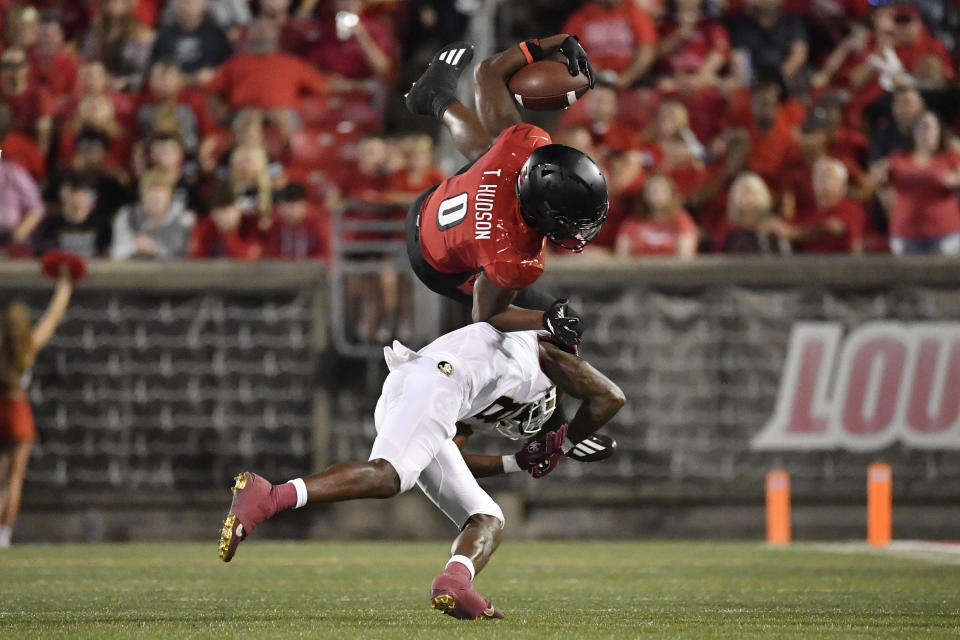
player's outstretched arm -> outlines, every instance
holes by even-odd
[[[554,382],[558,390],[582,401],[577,413],[569,423],[568,438],[573,443],[580,442],[591,435],[610,420],[625,403],[625,397],[622,391],[617,385],[582,358],[567,352],[548,342],[540,342],[539,358],[542,371]]]
[[[556,53],[570,36],[566,34],[558,34],[539,40],[539,51],[531,52],[530,44],[537,41],[529,41],[494,55],[482,61],[475,70],[476,102],[479,118],[487,132],[494,137],[510,126],[521,123],[522,119],[517,105],[507,86],[507,82],[511,76],[528,63]]]
[[[472,318],[473,322],[488,322],[497,329],[504,332],[541,329],[543,322],[543,311],[524,309],[511,306],[518,294],[517,290],[503,289],[490,279],[485,273],[481,273],[474,284]]]

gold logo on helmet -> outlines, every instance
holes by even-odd
[[[448,362],[444,361],[440,361],[437,366],[441,373],[448,377],[452,376],[454,369],[453,365]]]

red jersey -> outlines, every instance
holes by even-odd
[[[927,165],[919,165],[910,153],[897,151],[890,155],[890,181],[895,191],[895,198],[890,213],[890,236],[911,239],[938,238],[960,230],[960,208],[956,189],[945,184],[944,176],[960,166],[960,156],[952,151],[935,154]]]
[[[523,220],[516,194],[517,176],[534,149],[551,143],[551,138],[542,128],[527,124],[510,126],[499,135],[491,148],[465,171],[442,181],[431,195],[424,200],[420,212],[419,226],[421,251],[428,264],[440,272],[450,274],[484,272],[498,287],[515,290],[526,288],[539,278],[544,269],[545,237]]]
[[[841,236],[826,236],[800,243],[798,248],[803,253],[849,253],[863,240],[865,223],[865,213],[859,203],[849,199],[845,199],[832,206],[825,209],[817,209],[809,215],[803,226],[814,227],[824,225],[829,218],[838,219],[844,223],[846,230]]]
[[[657,255],[673,255],[677,253],[678,242],[680,237],[684,235],[695,235],[699,232],[690,214],[681,209],[671,221],[655,221],[642,218],[632,217],[625,220],[620,226],[617,233],[618,245],[621,241],[627,244],[630,256]]]
[[[636,56],[638,48],[645,45],[656,46],[658,39],[655,23],[647,14],[632,2],[624,2],[612,7],[606,7],[594,2],[587,2],[569,16],[561,32],[578,36],[594,67],[599,70],[609,69],[620,73],[628,68]]]

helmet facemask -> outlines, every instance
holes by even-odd
[[[537,434],[552,415],[556,407],[556,387],[552,386],[539,400],[524,405],[518,413],[500,419],[495,427],[500,434],[512,440],[526,439]]]

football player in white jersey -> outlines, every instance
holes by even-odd
[[[388,498],[411,489],[416,484],[460,529],[444,572],[434,579],[430,595],[433,607],[461,619],[499,618],[503,615],[473,589],[472,579],[486,564],[499,543],[505,519],[500,508],[474,478],[522,470],[540,478],[550,472],[568,452],[611,419],[624,404],[624,396],[619,387],[585,361],[554,344],[539,331],[501,332],[486,323],[475,323],[446,334],[415,353],[398,342],[384,349],[389,371],[375,411],[376,436],[368,461],[339,463],[310,476],[275,485],[251,472],[237,474],[230,511],[223,525],[218,549],[221,559],[230,562],[239,544],[260,524],[280,511],[305,505],[363,498]],[[466,454],[462,450],[473,431],[494,428],[511,439],[527,441],[517,454],[502,456]],[[554,411],[558,392],[583,400],[570,424],[542,434],[543,427]]]

